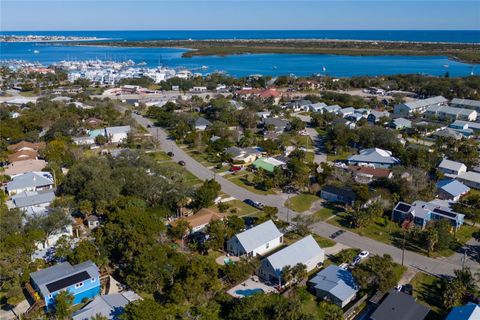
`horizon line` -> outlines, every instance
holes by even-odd
[[[480,29],[61,29],[39,30],[17,30],[0,30],[0,33],[9,32],[53,32],[58,31],[62,32],[67,31],[130,31],[195,31],[394,31],[392,32],[401,31],[436,31],[440,32],[449,31],[455,31],[462,32],[467,31],[480,32]]]

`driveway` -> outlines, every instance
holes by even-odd
[[[153,127],[147,129],[150,133],[160,141],[161,148],[166,151],[172,151],[174,154],[173,160],[176,161],[184,160],[186,169],[202,180],[214,178],[222,186],[222,191],[240,200],[250,199],[264,203],[265,205],[277,207],[279,210],[278,217],[283,220],[288,222],[292,221],[293,217],[300,214],[289,209],[284,206],[285,197],[278,195],[258,195],[238,186],[224,178],[215,174],[191,157],[168,138],[167,134],[162,128],[154,127],[152,121],[139,115],[133,114],[134,119],[140,124],[145,127],[149,125]],[[404,260],[406,265],[412,268],[431,273],[452,275],[455,269],[460,269],[463,265],[455,258],[434,259],[406,250]],[[347,231],[335,239],[337,242],[347,246],[369,251],[378,255],[390,254],[396,262],[401,263],[402,257],[402,250],[393,246],[379,242],[363,236]],[[324,237],[328,237],[340,228],[324,222],[318,222],[311,226],[312,232]],[[480,270],[480,265],[468,256],[465,265],[470,267],[473,271]]]

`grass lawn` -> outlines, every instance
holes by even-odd
[[[285,206],[295,211],[299,212],[303,212],[309,210],[314,202],[321,199],[318,196],[309,194],[301,194],[290,198],[290,199],[285,202]]]
[[[309,162],[314,162],[315,153],[313,152],[306,152],[306,161]]]
[[[260,212],[259,210],[247,204],[242,201],[236,199],[231,201],[226,202],[226,204],[230,205],[230,209],[227,211],[231,214],[237,215],[240,216],[251,215]],[[236,212],[232,212],[232,209],[236,209]]]
[[[317,242],[321,248],[331,247],[335,245],[334,241],[327,238],[322,237],[316,234],[312,234],[313,237]],[[289,245],[303,238],[304,236],[296,232],[288,232],[284,237],[284,244]]]
[[[264,190],[258,189],[251,183],[247,180],[247,178],[248,174],[243,176],[229,179],[231,182],[252,192],[263,195],[275,194],[275,192],[271,190]]]
[[[410,283],[412,284],[413,288],[413,296],[420,302],[430,307],[431,309],[430,316],[426,319],[443,319],[444,314],[446,313],[441,304],[442,289],[441,288],[439,278],[425,273],[419,272],[415,276]]]
[[[204,165],[208,167],[217,165],[218,163],[211,160],[211,158],[208,154],[200,152],[194,149],[187,148],[183,150],[185,151],[193,158]]]
[[[310,137],[308,136],[299,136],[296,138],[297,144],[297,146],[302,147],[309,149],[312,149],[313,147],[313,143]]]
[[[350,156],[352,155],[352,152],[346,151],[343,152],[335,154],[337,155],[333,154],[328,154],[327,157],[327,161],[345,160]]]
[[[160,152],[150,153],[156,161],[167,161],[172,159],[167,155],[168,154],[162,151],[158,151]]]
[[[323,208],[314,213],[314,217],[319,220],[323,221],[332,216],[335,212],[333,209],[329,208]]]
[[[327,135],[327,131],[323,129],[319,128],[315,128],[315,129],[319,135],[320,136],[325,136]]]
[[[179,168],[183,169],[187,184],[190,186],[194,186],[199,184],[203,182],[202,181],[190,172],[188,171],[183,167],[176,163],[172,162],[160,162],[159,165],[165,167],[174,169],[174,170]]]

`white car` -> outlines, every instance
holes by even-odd
[[[361,260],[362,260],[368,257],[369,256],[369,252],[367,251],[361,251],[358,255],[357,257]]]
[[[302,136],[308,136],[308,132],[305,130],[301,130],[303,131],[299,131],[299,134]]]

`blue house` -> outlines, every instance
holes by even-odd
[[[462,306],[454,307],[445,320],[471,320],[480,319],[480,306],[477,304],[470,302],[467,304]]]
[[[51,308],[54,304],[56,295],[65,290],[74,296],[73,304],[77,304],[81,302],[85,299],[91,299],[100,294],[100,287],[99,268],[91,261],[89,260],[73,266],[67,262],[60,263],[48,268],[34,272],[30,274],[31,281],[33,288],[43,297],[47,309]]]
[[[316,296],[321,299],[327,299],[342,308],[346,306],[350,302],[355,299],[357,293],[359,288],[353,276],[350,272],[335,265],[331,265],[316,274],[309,282],[310,288],[314,291]]]
[[[425,228],[428,222],[443,219],[447,219],[455,229],[459,229],[464,222],[464,215],[455,212],[448,208],[440,206],[436,204],[417,200],[412,205],[404,202],[398,202],[392,212],[392,220],[403,223],[405,220],[413,222],[413,224],[423,229]]]

